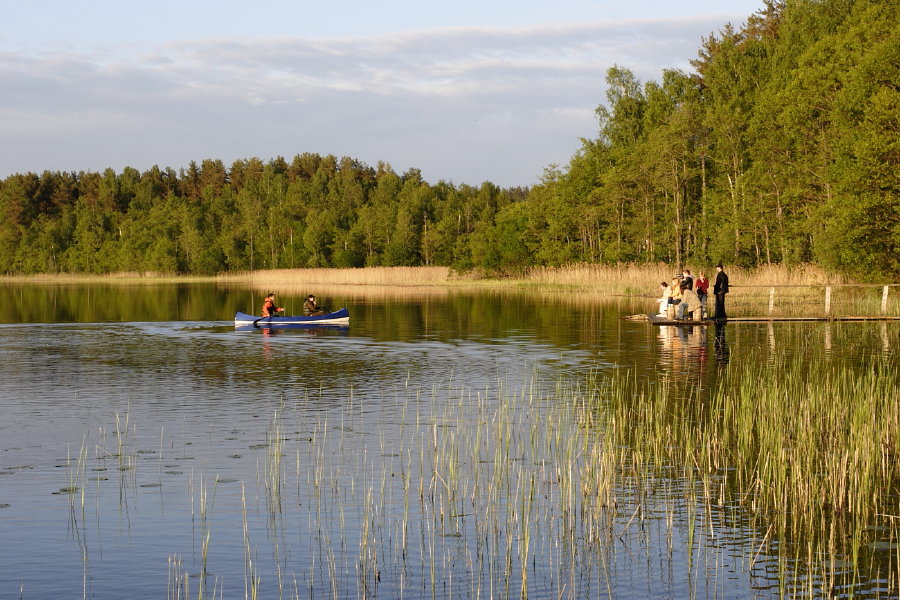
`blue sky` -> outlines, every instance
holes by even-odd
[[[663,68],[689,69],[702,37],[718,31],[727,21],[739,26],[763,1],[505,1],[430,3],[402,0],[326,2],[159,1],[147,4],[98,0],[84,2],[32,0],[28,2],[3,1],[4,26],[0,31],[0,178],[16,172],[52,170],[67,171],[186,166],[191,160],[220,159],[226,163],[253,156],[266,160],[306,152],[354,157],[367,163],[388,162],[397,172],[419,167],[426,180],[478,185],[487,179],[501,186],[534,185],[550,164],[565,165],[585,137],[596,137],[595,107],[605,100],[604,73],[614,63],[630,69],[643,81],[659,78]]]

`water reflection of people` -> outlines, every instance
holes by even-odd
[[[318,316],[326,314],[326,311],[318,306],[314,295],[310,294],[307,298],[304,304],[304,314],[307,316]]]
[[[263,358],[268,361],[272,360],[274,358],[272,345],[269,338],[277,333],[270,327],[262,327],[262,333],[263,337],[262,352]]]
[[[273,292],[267,295],[262,306],[261,315],[264,318],[275,316],[276,313],[286,310],[282,307],[277,307],[275,301],[276,294]]]
[[[682,362],[689,363],[696,359],[704,361],[706,357],[706,328],[702,326],[671,326],[665,325],[659,327],[659,337],[665,350],[669,353],[673,366],[677,363]]]
[[[729,359],[729,349],[725,334],[725,329],[726,325],[724,321],[717,321],[715,325],[715,341],[714,343],[717,360],[722,363],[727,363]]]

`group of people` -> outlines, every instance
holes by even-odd
[[[276,294],[273,292],[267,295],[264,301],[261,312],[263,318],[271,317],[285,310],[283,307],[277,307],[275,300]],[[326,310],[320,307],[317,303],[314,295],[310,294],[304,303],[304,315],[309,316],[318,316],[327,314]]]
[[[695,280],[690,270],[685,268],[680,275],[674,276],[670,282],[661,281],[660,286],[662,294],[659,300],[660,307],[658,316],[670,316],[669,308],[674,307],[675,319],[684,319],[700,310],[701,317],[705,317],[710,283],[703,270]],[[719,320],[727,318],[725,310],[725,296],[729,291],[728,277],[721,263],[715,266],[717,272],[715,281],[713,285],[713,294],[715,298],[715,319]]]

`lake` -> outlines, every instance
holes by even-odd
[[[730,323],[719,328],[657,327],[621,318],[653,308],[650,299],[595,299],[556,293],[451,290],[425,295],[331,295],[318,298],[329,308],[349,308],[350,327],[234,330],[234,312],[259,313],[262,293],[212,285],[5,285],[0,288],[0,540],[0,597],[21,598],[359,598],[555,598],[816,597],[825,589],[836,596],[898,598],[897,517],[874,517],[845,531],[823,524],[841,543],[804,535],[796,523],[776,526],[755,510],[759,485],[740,482],[740,466],[688,467],[668,459],[666,444],[643,447],[640,432],[664,420],[677,440],[680,422],[702,420],[719,397],[741,394],[734,375],[753,369],[795,369],[803,386],[838,368],[860,379],[870,376],[874,364],[895,365],[900,345],[899,323]],[[670,401],[656,418],[635,420],[645,394]],[[896,503],[899,484],[889,472],[878,497]],[[277,298],[293,314],[301,314],[302,296]]]

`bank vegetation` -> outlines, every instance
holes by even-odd
[[[269,269],[437,266],[468,272],[516,276],[570,264],[726,265],[744,267],[810,264],[875,282],[900,276],[900,62],[900,18],[895,3],[860,0],[769,0],[740,27],[727,26],[703,40],[690,72],[665,70],[658,81],[640,82],[628,68],[613,64],[606,73],[607,97],[597,108],[598,127],[566,165],[548,167],[536,186],[503,189],[489,182],[473,185],[426,181],[415,167],[398,174],[384,161],[372,167],[352,158],[304,152],[288,159],[203,160],[184,169],[160,168],[14,174],[0,181],[0,267],[6,274],[147,272],[208,275]]]

